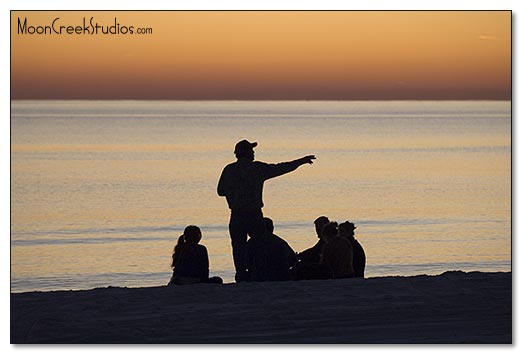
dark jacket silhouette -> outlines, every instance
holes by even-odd
[[[347,239],[351,243],[353,250],[353,265],[355,277],[360,277],[364,278],[364,274],[366,261],[366,257],[365,252],[361,244],[354,237],[356,228],[355,224],[349,221],[339,224],[339,233],[342,237]]]
[[[355,277],[359,277],[364,278],[364,274],[366,261],[366,257],[365,252],[361,244],[354,238],[352,237],[348,239],[351,243],[353,248],[353,266],[355,274]]]
[[[353,259],[353,249],[351,243],[344,238],[338,236],[329,240],[324,246],[322,254],[321,263],[327,266],[331,269],[334,278],[345,278],[354,276]]]
[[[252,161],[247,158],[240,158],[236,161],[226,166],[222,172],[217,189],[218,195],[226,197],[229,208],[234,211],[245,211],[260,210],[264,205],[262,198],[262,194],[264,182],[267,180],[293,171],[303,164],[303,160],[301,159],[289,162],[285,162],[276,164],[270,164],[258,161]]]
[[[315,264],[320,262],[322,250],[324,246],[325,242],[321,237],[321,233],[323,226],[327,224],[330,220],[325,216],[319,216],[314,222],[316,234],[319,239],[317,243],[312,247],[301,252],[297,256],[299,261],[304,263],[311,264]]]
[[[321,239],[319,239],[317,243],[312,247],[301,252],[297,255],[299,261],[310,264],[315,263],[319,263],[321,258],[322,249],[323,249],[325,242]]]
[[[247,242],[248,267],[249,279],[253,281],[283,281],[291,279],[290,268],[296,263],[297,259],[295,252],[288,244],[285,240],[274,234],[267,236],[263,244],[257,246],[255,240],[251,239]]]
[[[336,222],[330,222],[322,228],[322,237],[325,242],[321,257],[321,263],[330,269],[334,278],[346,278],[354,276],[353,263],[353,248],[350,242],[344,237],[339,236],[338,225]]]
[[[196,278],[204,281],[209,278],[209,262],[208,253],[206,247],[198,244],[190,248],[186,249],[180,257],[176,258],[173,273],[173,278],[181,277],[192,278]]]
[[[265,237],[260,243],[258,239],[250,239],[247,243],[247,252],[249,280],[254,281],[282,281],[291,279],[290,269],[298,261],[294,250],[290,247],[286,241],[273,233],[274,228],[273,221],[269,218],[264,218],[266,233]]]
[[[198,244],[202,237],[201,229],[194,225],[188,225],[185,229],[183,234],[179,237],[172,256],[172,265],[173,273],[168,285],[175,285],[191,284],[203,282],[208,283],[222,283],[222,279],[218,277],[209,278],[209,259],[207,250],[205,246]]]

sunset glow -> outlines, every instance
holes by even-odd
[[[150,12],[29,12],[13,11],[11,15],[11,99],[511,99],[511,11],[454,11],[402,12],[398,11],[368,12],[351,11],[299,12],[294,11]],[[26,30],[32,26],[33,31],[50,26],[57,17],[57,24],[76,27],[92,18],[103,26],[119,25],[134,28],[135,34],[21,34],[19,24],[27,20]],[[147,29],[153,33],[137,34],[137,29]]]

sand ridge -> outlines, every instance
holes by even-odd
[[[76,291],[36,292],[11,294],[11,343],[273,343],[512,343],[512,272],[487,273],[454,271],[435,276],[387,277],[352,279],[224,284],[199,284],[186,286],[137,288],[118,288],[113,287]]]

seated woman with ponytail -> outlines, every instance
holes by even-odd
[[[215,277],[209,278],[209,262],[208,253],[206,247],[198,244],[202,236],[200,228],[196,226],[190,225],[185,228],[183,235],[180,236],[172,254],[172,263],[173,275],[168,285],[180,285],[200,283],[215,283],[220,284],[224,281],[219,277]]]

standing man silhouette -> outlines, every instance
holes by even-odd
[[[225,197],[231,212],[229,227],[233,253],[234,264],[236,272],[235,277],[236,282],[246,281],[248,277],[247,272],[247,259],[246,244],[248,235],[258,243],[262,243],[265,236],[265,224],[262,211],[263,204],[262,197],[263,185],[266,180],[294,171],[303,164],[312,164],[316,156],[310,155],[293,161],[274,164],[270,164],[254,160],[254,152],[253,148],[257,146],[257,142],[252,143],[246,140],[242,140],[236,144],[234,152],[238,161],[228,164],[223,170],[217,188],[218,195]]]

